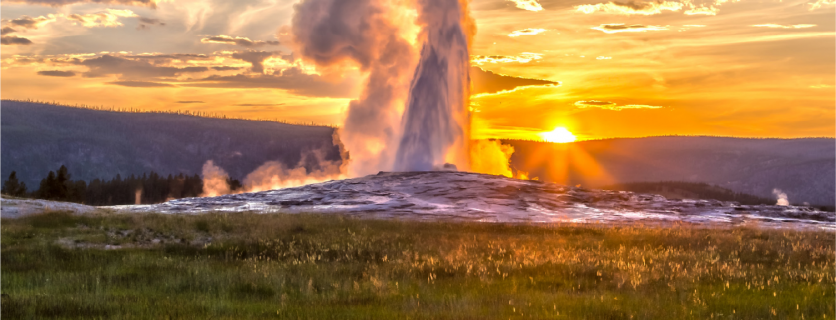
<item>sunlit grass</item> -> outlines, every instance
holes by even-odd
[[[667,226],[527,225],[359,220],[339,216],[307,215],[211,214],[196,216],[141,215],[73,216],[61,212],[2,222],[2,314],[4,318],[172,318],[407,319],[714,319],[834,319],[834,232],[755,229],[701,228],[685,225]]]

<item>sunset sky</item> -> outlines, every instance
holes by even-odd
[[[714,0],[604,2],[597,0],[472,0],[471,14],[478,25],[471,58],[475,91],[472,98],[474,138],[506,138],[541,139],[541,133],[563,126],[581,139],[667,135],[709,135],[763,137],[834,136],[836,117],[836,40],[835,0]],[[289,25],[295,1],[275,0],[159,0],[3,0],[0,6],[2,19],[2,98],[42,100],[148,110],[189,110],[249,118],[272,118],[340,125],[349,101],[359,95],[364,77],[358,69],[346,70],[338,77],[325,77],[310,63],[300,59],[282,39],[280,28]]]

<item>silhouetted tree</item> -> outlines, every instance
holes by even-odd
[[[70,175],[66,166],[62,165],[59,169],[57,173],[53,188],[54,188],[53,192],[55,193],[53,195],[56,200],[64,201],[68,200],[69,193],[68,183],[70,180]]]
[[[54,172],[50,171],[45,179],[42,179],[40,183],[39,188],[36,192],[36,197],[41,199],[45,199],[49,200],[54,199],[54,186],[56,181]]]
[[[16,172],[12,171],[8,179],[4,183],[2,187],[2,193],[9,195],[18,197],[26,195],[27,190],[25,183],[19,182],[16,176]]]

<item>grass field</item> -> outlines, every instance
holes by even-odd
[[[89,319],[232,319],[255,318],[308,319],[834,319],[834,283],[835,236],[833,232],[675,226],[520,225],[477,223],[439,223],[369,220],[320,215],[209,214],[196,216],[136,215],[75,216],[54,212],[25,218],[2,220],[2,319],[84,318]]]

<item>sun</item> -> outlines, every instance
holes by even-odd
[[[576,141],[576,138],[570,131],[563,127],[557,127],[552,131],[548,132],[544,132],[540,134],[543,139],[548,142],[557,143],[565,143],[572,142]]]

